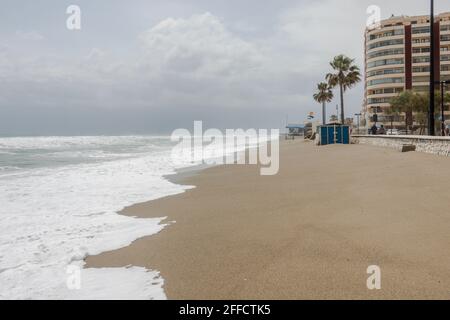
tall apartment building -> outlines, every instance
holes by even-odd
[[[413,90],[427,94],[429,90],[430,66],[430,27],[429,16],[416,16],[412,17],[403,16],[394,17],[381,21],[379,27],[366,29],[365,36],[365,97],[363,107],[363,113],[367,128],[373,125],[373,115],[377,114],[379,123],[384,124],[387,129],[391,127],[391,117],[386,115],[385,111],[390,105],[390,99],[405,90]],[[435,17],[434,27],[435,31],[435,80],[450,80],[450,13],[444,13]],[[394,118],[393,128],[405,129],[405,115]],[[446,119],[450,119],[450,112],[446,110]],[[413,125],[417,128],[418,124],[414,121]]]

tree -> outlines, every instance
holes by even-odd
[[[416,92],[412,97],[412,102],[411,100],[412,105],[411,120],[412,118],[412,113],[415,113],[415,119],[418,124],[419,122],[419,127],[420,129],[419,134],[423,136],[425,128],[428,126],[428,115],[427,117],[429,106],[429,94],[421,94]],[[435,104],[437,104],[437,100],[435,100]],[[439,110],[436,108],[435,106],[435,110]]]
[[[386,109],[385,111],[388,115],[405,113],[405,125],[407,129],[412,124],[413,116],[414,113],[416,122],[419,123],[420,129],[420,134],[423,134],[424,130],[427,126],[428,120],[429,96],[429,94],[418,93],[410,90],[406,90],[390,100],[391,107]],[[441,98],[440,91],[436,91],[435,95],[435,105],[436,115],[440,114]],[[444,97],[444,103],[450,102],[450,94],[446,93]]]
[[[417,103],[414,99],[416,93],[410,90],[406,90],[390,100],[391,107],[385,110],[388,115],[394,115],[405,114],[405,128],[407,129],[412,123],[412,115],[414,110]]]
[[[344,94],[347,90],[351,88],[361,81],[361,76],[359,67],[354,64],[354,60],[344,55],[337,55],[330,64],[333,69],[336,73],[330,73],[326,75],[326,78],[330,87],[334,88],[339,85],[340,93],[341,115],[341,123],[344,123],[345,118],[344,107]]]
[[[442,126],[441,113],[442,104],[441,101],[442,99],[440,90],[436,90],[438,91],[435,91],[435,109],[436,111],[435,116],[441,120],[435,122],[436,127],[435,128],[436,132],[441,132],[442,129],[441,124]],[[450,103],[450,93],[446,92],[444,92],[444,111],[445,109],[445,105],[449,103]],[[427,94],[426,100],[428,105],[429,103],[429,94]],[[428,106],[426,107],[427,111],[428,111]]]
[[[317,93],[313,95],[314,100],[315,100],[320,103],[322,103],[322,117],[323,125],[327,124],[326,123],[326,103],[327,103],[331,102],[333,98],[333,94],[331,88],[328,84],[329,83],[322,82],[317,85]]]

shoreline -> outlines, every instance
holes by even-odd
[[[258,166],[223,165],[183,172],[168,176],[169,181],[179,184],[196,186],[180,194],[166,197],[128,207],[118,213],[143,218],[168,217],[163,223],[174,221],[157,234],[139,239],[127,247],[87,258],[86,267],[120,267],[131,265],[159,271],[165,282],[164,290],[168,299],[444,299],[450,298],[450,259],[446,253],[450,244],[450,214],[446,214],[445,198],[448,183],[444,177],[449,176],[448,159],[420,153],[402,154],[392,150],[361,145],[316,147],[311,143],[296,140],[280,143],[280,173],[276,176],[260,177]],[[382,272],[382,290],[369,291],[366,286],[367,266],[379,264]],[[413,182],[425,185],[421,193],[417,192]]]

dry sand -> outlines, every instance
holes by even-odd
[[[146,218],[168,216],[168,221],[175,221],[158,234],[138,240],[128,247],[88,258],[87,262],[89,267],[114,267],[132,265],[159,270],[165,281],[165,292],[170,299],[450,299],[450,158],[419,153],[402,153],[389,149],[359,145],[318,147],[304,141],[288,141],[281,144],[280,173],[275,176],[260,176],[258,166],[224,166],[211,168],[184,178],[183,183],[198,187],[183,194],[133,206],[124,210],[124,214]],[[366,286],[368,265],[379,265],[382,273],[381,290],[368,290]]]

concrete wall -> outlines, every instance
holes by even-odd
[[[384,147],[395,148],[393,149],[401,150],[403,145],[412,145],[416,146],[416,151],[439,155],[450,156],[450,137],[442,137],[420,136],[398,136],[376,135],[354,135],[352,138],[352,143],[361,144],[365,144]]]

